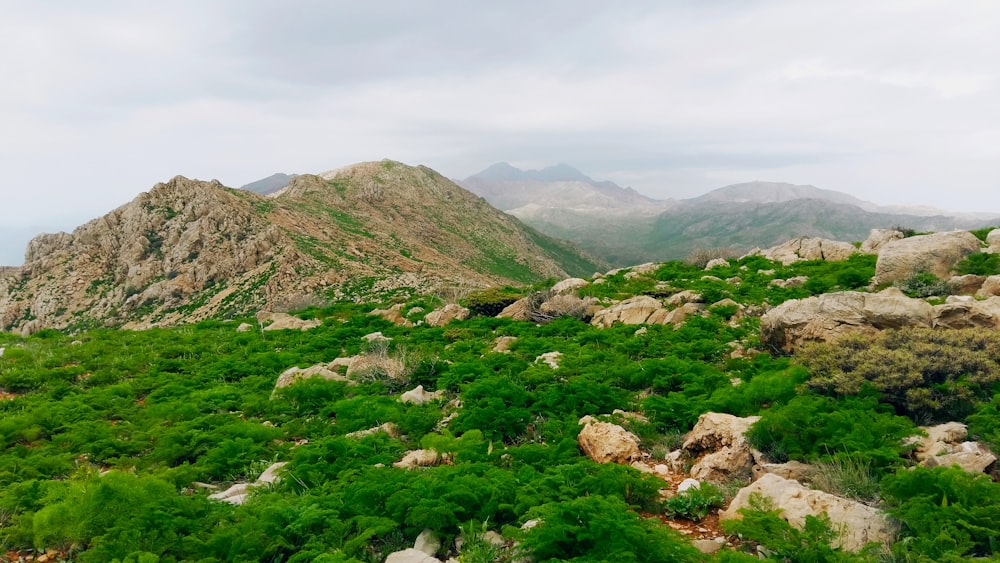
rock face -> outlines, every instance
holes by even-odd
[[[578,437],[578,442],[583,452],[591,459],[599,463],[610,463],[628,464],[642,458],[642,454],[639,449],[639,441],[637,437],[620,426],[614,424],[598,421],[592,417],[586,416],[579,421],[584,426]]]
[[[535,241],[541,236],[428,168],[383,161],[352,166],[320,176],[304,175],[293,178],[288,187],[270,198],[181,177],[157,185],[133,201],[68,233],[41,235],[28,244],[24,266],[0,275],[0,329],[28,333],[47,327],[66,328],[78,324],[143,328],[197,321],[208,317],[243,316],[262,309],[292,309],[316,303],[314,296],[322,294],[337,300],[368,300],[405,288],[425,293],[446,285],[481,287],[592,272],[601,266],[564,243],[544,237],[544,246]],[[518,263],[518,279],[506,277],[512,262]],[[579,258],[573,272],[567,272],[569,255]],[[356,284],[358,279],[378,279],[371,285]]]
[[[764,343],[787,352],[806,342],[813,341],[827,341],[849,332],[868,332],[891,328],[914,327],[931,327],[933,322],[933,307],[925,301],[908,298],[897,289],[891,288],[875,294],[856,292],[841,292],[825,294],[804,299],[787,301],[764,314],[761,320],[761,336]]]
[[[786,479],[774,474],[766,474],[749,486],[740,490],[728,508],[720,513],[720,520],[738,519],[742,517],[737,510],[749,507],[751,494],[757,493],[772,500],[776,509],[781,509],[781,517],[797,528],[803,528],[807,516],[817,516],[826,512],[835,529],[842,529],[842,534],[833,544],[847,551],[857,551],[870,542],[886,542],[891,540],[894,531],[885,516],[874,508],[821,491],[808,489],[796,481]]]
[[[754,452],[747,442],[744,433],[761,417],[755,416],[742,418],[727,414],[710,412],[701,415],[698,421],[683,443],[682,448],[698,459],[689,472],[691,477],[698,480],[723,481],[731,477],[743,474],[749,474],[760,455]]]
[[[769,259],[780,262],[785,265],[801,260],[817,260],[838,261],[847,259],[851,255],[857,253],[858,249],[848,242],[836,241],[821,238],[801,237],[786,242],[780,245],[761,251],[761,255]]]
[[[947,279],[955,265],[967,256],[980,250],[980,240],[966,230],[915,236],[889,242],[882,246],[878,253],[874,283],[878,284],[902,280],[922,271],[929,272],[942,279]]]
[[[1000,296],[1000,275],[994,275],[986,278],[976,295],[980,297]],[[1000,230],[996,230],[995,232],[1000,232]]]

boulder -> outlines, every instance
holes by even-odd
[[[424,321],[427,325],[434,327],[440,327],[445,325],[454,320],[464,320],[469,318],[470,314],[470,310],[459,305],[455,304],[448,304],[443,307],[435,310],[425,316]]]
[[[369,343],[376,342],[376,341],[387,342],[392,340],[391,338],[384,336],[382,332],[378,331],[376,332],[370,333],[363,336],[362,339]]]
[[[236,483],[224,491],[210,495],[208,498],[236,505],[240,505],[244,504],[252,489],[265,485],[280,482],[280,477],[279,472],[288,462],[276,462],[264,470],[254,483]]]
[[[967,274],[968,275],[953,276],[948,280],[950,285],[954,288],[954,292],[961,295],[972,295],[978,292],[981,288],[986,280],[986,276]]]
[[[408,469],[414,469],[420,467],[428,467],[438,465],[447,460],[447,456],[443,456],[434,450],[427,449],[416,450],[408,451],[400,461],[393,463],[393,467]]]
[[[627,324],[644,324],[653,313],[664,308],[663,304],[657,299],[647,296],[635,296],[609,308],[598,311],[594,316],[591,325],[606,328],[616,323]]]
[[[996,252],[1000,251],[1000,229],[993,229],[987,234],[985,243],[986,242],[992,252]]]
[[[981,297],[1000,296],[1000,275],[994,275],[986,278],[981,287],[976,293],[976,297]]]
[[[317,364],[307,368],[291,367],[280,374],[274,386],[274,391],[286,387],[304,379],[315,377],[319,377],[328,381],[344,381],[353,384],[347,377],[329,369],[329,365]]]
[[[661,310],[655,312],[648,321],[651,324],[660,324],[676,326],[681,326],[689,317],[701,315],[705,311],[705,306],[699,303],[687,303],[671,311]]]
[[[426,554],[427,555],[434,556],[441,547],[442,543],[439,537],[430,529],[424,529],[418,536],[414,543],[414,548]]]
[[[761,417],[755,416],[741,418],[729,414],[709,412],[702,414],[691,432],[686,436],[682,449],[698,459],[689,472],[692,478],[704,481],[723,481],[735,476],[749,473],[760,454],[753,451],[747,442],[744,433]]]
[[[823,513],[827,514],[835,530],[841,530],[841,534],[832,544],[847,551],[858,551],[870,542],[890,542],[894,535],[893,527],[882,513],[875,508],[821,491],[806,488],[797,481],[785,479],[775,474],[766,474],[755,482],[739,491],[727,509],[719,513],[720,520],[740,519],[739,509],[750,507],[750,497],[754,492],[772,500],[774,507],[780,510],[780,516],[794,527],[801,529],[807,516],[818,516]]]
[[[900,231],[892,229],[872,229],[867,238],[862,244],[860,248],[861,252],[867,254],[878,254],[879,250],[886,244],[896,240],[900,240],[904,238],[904,234]]]
[[[322,321],[318,319],[304,320],[285,313],[278,313],[265,311],[261,311],[256,316],[257,322],[264,326],[263,331],[284,330],[300,330],[304,331],[321,325]]]
[[[444,396],[444,391],[440,390],[433,392],[429,392],[425,391],[422,385],[418,385],[417,387],[400,395],[400,402],[421,405],[439,399]]]
[[[387,422],[379,426],[363,430],[352,432],[344,435],[347,438],[358,439],[382,432],[393,438],[399,437],[399,431],[395,423]]]
[[[236,329],[236,332],[241,333],[243,333],[248,332],[252,330],[252,326],[248,323],[243,322],[245,323],[241,323]]]
[[[932,310],[932,327],[937,328],[948,328],[952,329],[969,328],[986,328],[993,329],[1000,328],[1000,297],[992,297],[982,301],[971,299],[963,301],[955,301],[935,306]]]
[[[704,300],[703,296],[698,292],[691,290],[684,290],[672,295],[666,299],[667,306],[676,307],[689,303],[702,303]]]
[[[539,305],[538,310],[540,314],[540,318],[553,318],[567,316],[588,320],[592,318],[596,312],[600,311],[601,307],[597,299],[592,297],[581,298],[575,295],[569,294],[560,294],[553,296]]]
[[[518,300],[504,308],[497,316],[499,318],[509,318],[516,321],[530,321],[532,308],[531,301],[528,297],[518,299]]]
[[[824,294],[803,299],[787,301],[764,314],[761,319],[761,338],[764,343],[789,353],[803,343],[813,341],[827,341],[850,332],[871,332],[891,328],[918,327],[931,327],[933,320],[933,307],[924,300],[909,298],[896,288],[889,288],[875,294],[856,292],[840,292]]]
[[[607,463],[612,462],[626,465],[643,457],[639,447],[639,440],[635,435],[618,425],[598,421],[592,417],[586,416],[579,421],[584,426],[578,437],[578,442],[584,454],[594,461],[600,463]]]
[[[717,267],[724,267],[729,265],[728,259],[720,258],[715,258],[710,260],[706,263],[705,270],[710,270]]]
[[[890,283],[908,278],[919,272],[929,272],[942,279],[947,279],[955,265],[967,256],[980,250],[980,240],[967,231],[953,231],[910,237],[889,242],[882,246],[878,254],[874,284]]]
[[[552,369],[559,369],[559,361],[562,356],[562,352],[554,351],[552,352],[544,353],[535,358],[535,362],[542,362],[549,366]]]
[[[769,282],[769,285],[771,285],[782,288],[791,288],[803,286],[808,280],[808,276],[796,276],[786,279],[774,279]]]
[[[511,336],[501,336],[496,338],[492,351],[500,353],[508,353],[512,344],[517,340],[517,337]]]
[[[586,287],[591,284],[582,278],[568,278],[554,284],[550,291],[554,294],[563,294],[575,291]]]
[[[859,251],[851,243],[820,238],[806,237],[800,237],[765,250],[760,251],[760,255],[772,260],[780,262],[785,265],[801,260],[819,260],[838,261],[847,259],[851,255]]]
[[[412,326],[412,323],[403,316],[402,311],[404,304],[397,304],[387,309],[374,309],[368,314],[380,317],[398,325],[407,327]]]
[[[757,480],[766,474],[774,474],[786,479],[800,481],[808,481],[814,470],[812,465],[807,464],[793,460],[785,463],[762,463],[758,464],[753,467],[753,480]]]

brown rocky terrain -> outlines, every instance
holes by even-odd
[[[402,290],[424,292],[455,285],[478,287],[589,273],[600,266],[568,245],[535,232],[426,167],[411,167],[387,160],[360,164],[324,174],[296,176],[288,187],[268,197],[181,177],[157,185],[131,202],[68,233],[40,235],[29,243],[23,267],[0,271],[0,329],[28,333],[44,328],[82,328],[92,326],[151,327],[218,317],[249,315],[263,308],[277,308],[317,300],[363,299]]]

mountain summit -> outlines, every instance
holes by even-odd
[[[123,206],[68,233],[41,235],[30,242],[23,267],[5,270],[0,277],[0,328],[28,333],[45,327],[66,328],[122,324],[135,328],[173,324],[216,316],[244,316],[260,309],[310,301],[370,298],[401,292],[424,292],[455,285],[477,287],[591,273],[601,266],[568,245],[532,230],[431,170],[386,160],[359,164],[322,174],[294,176],[286,188],[269,197],[181,177],[162,183]]]

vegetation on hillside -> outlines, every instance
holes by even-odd
[[[310,331],[261,331],[252,318],[142,331],[93,330],[70,335],[46,329],[27,338],[0,333],[0,546],[18,552],[53,548],[75,561],[383,561],[388,553],[410,546],[421,530],[432,529],[444,538],[439,555],[446,556],[460,532],[468,541],[462,559],[510,561],[527,554],[539,561],[757,561],[757,543],[776,561],[876,561],[876,551],[850,555],[828,546],[837,531],[821,518],[793,530],[766,505],[758,505],[731,529],[740,548],[704,557],[658,517],[700,517],[744,482],[736,482],[666,503],[659,493],[664,482],[629,466],[592,463],[578,448],[579,417],[608,415],[617,409],[644,412],[650,422],[625,422],[656,456],[669,451],[705,411],[762,416],[749,439],[775,460],[788,459],[867,467],[868,501],[886,507],[901,524],[900,540],[889,548],[898,561],[947,560],[993,553],[1000,526],[996,513],[1000,484],[945,468],[911,470],[904,439],[929,419],[966,421],[986,438],[996,440],[1000,400],[994,398],[992,339],[956,332],[944,339],[903,331],[864,341],[847,339],[788,358],[757,351],[759,319],[738,311],[830,291],[865,287],[874,273],[874,258],[859,255],[841,263],[805,262],[784,266],[756,256],[707,271],[681,262],[666,263],[648,275],[613,274],[580,292],[607,301],[641,294],[663,297],[692,288],[710,304],[729,298],[738,304],[716,306],[678,326],[614,326],[602,329],[568,316],[541,323],[494,318],[497,307],[539,288],[507,288],[467,296],[479,316],[440,327],[402,327],[368,313],[375,305],[340,304],[301,313],[324,322]],[[313,377],[274,391],[279,373],[360,354],[382,354],[404,365],[398,372],[371,370],[352,384]],[[281,482],[256,488],[242,507],[210,500],[211,489],[254,478],[275,461],[288,462]],[[846,358],[885,354],[903,341],[915,345],[914,358],[899,356],[897,366],[922,375],[902,382],[885,376],[895,364],[851,364]],[[449,461],[413,471],[393,466],[408,450],[432,449]],[[443,397],[422,406],[398,401],[400,392],[418,385]],[[412,320],[434,300],[408,297],[402,312]],[[520,545],[493,546],[478,538],[489,529]],[[809,276],[800,287],[777,287],[770,280]],[[399,432],[348,436],[390,422]],[[562,353],[557,370],[536,359],[549,351]],[[508,354],[492,351],[498,337],[515,337]],[[392,340],[376,345],[362,337],[376,331]],[[251,323],[253,331],[236,332],[240,321]]]

